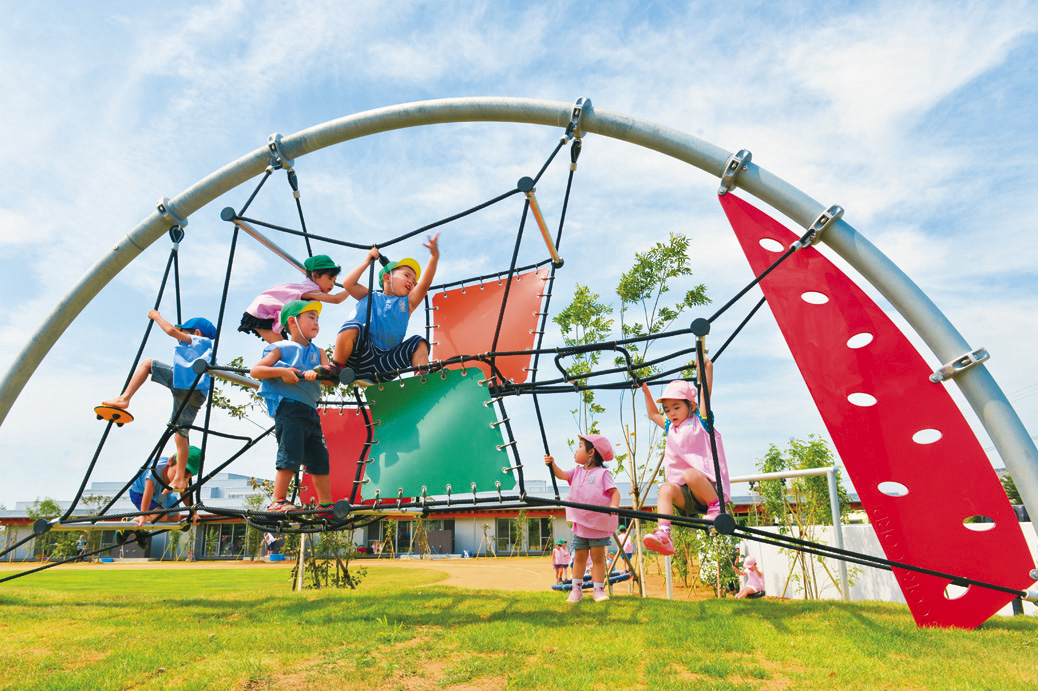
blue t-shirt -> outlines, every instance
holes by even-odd
[[[173,387],[179,389],[189,389],[197,376],[192,368],[193,363],[200,358],[211,363],[213,340],[202,336],[192,335],[190,345],[179,340],[174,350],[173,373]],[[204,374],[195,390],[206,392],[210,389],[211,383],[210,374]]]
[[[374,293],[370,318],[369,343],[382,350],[390,350],[402,342],[406,334],[410,313],[410,308],[407,296],[391,296],[381,292]],[[364,326],[368,317],[367,312],[369,295],[359,301],[354,316],[344,324],[344,327],[352,325]]]
[[[263,352],[264,358],[274,349],[280,350],[281,358],[274,366],[295,368],[301,372],[298,383],[289,383],[278,377],[261,380],[259,394],[266,401],[269,415],[274,416],[282,399],[294,400],[316,409],[321,393],[320,382],[303,380],[302,373],[319,365],[321,361],[319,348],[312,343],[305,346],[293,341],[283,341],[267,345]]]
[[[152,468],[149,467],[141,472],[130,487],[128,491],[143,495],[146,487],[146,481],[150,479],[154,483],[152,501],[158,504],[163,508],[170,508],[180,499],[180,495],[174,491],[164,495],[162,493],[162,485],[156,482],[152,473]],[[158,462],[154,470],[155,473],[162,477],[170,461],[169,457],[161,457]],[[141,511],[146,511],[151,508],[149,507],[141,507]]]

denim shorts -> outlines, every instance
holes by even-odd
[[[580,536],[574,535],[571,544],[571,549],[576,550],[583,549],[587,549],[591,547],[604,547],[609,545],[612,540],[610,537],[596,538],[585,538]]]
[[[153,359],[152,364],[151,380],[169,389],[173,396],[173,409],[169,423],[177,427],[176,434],[186,438],[190,435],[188,428],[193,424],[201,407],[206,402],[206,392],[199,390],[179,389],[173,387],[173,369],[171,365]],[[186,398],[187,402],[178,417],[177,412]]]
[[[329,455],[317,411],[305,404],[288,399],[284,399],[279,402],[275,415],[275,434],[278,444],[276,469],[298,471],[303,465],[309,473],[315,475],[329,475]]]

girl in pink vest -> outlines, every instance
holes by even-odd
[[[757,565],[755,556],[747,556],[744,561],[745,571],[741,571],[737,566],[734,570],[741,576],[747,576],[747,582],[734,597],[738,598],[746,598],[751,599],[763,597],[765,593],[763,574]]]
[[[620,495],[610,474],[604,467],[604,463],[614,459],[612,446],[606,437],[596,434],[580,435],[574,457],[577,467],[565,472],[556,465],[552,456],[545,455],[545,464],[550,467],[556,478],[565,480],[571,485],[567,498],[569,502],[615,508],[619,507]],[[573,524],[573,537],[574,565],[583,565],[588,561],[589,553],[592,564],[593,597],[596,602],[609,600],[604,588],[605,580],[605,561],[606,549],[619,523],[616,515],[589,510],[566,507],[566,519]],[[574,568],[572,575],[572,587],[567,602],[578,603],[582,598],[583,573],[578,574],[578,569]]]
[[[658,529],[642,540],[646,548],[664,555],[670,555],[675,551],[671,537],[671,521],[663,516],[677,515],[695,517],[705,511],[704,520],[712,521],[720,514],[721,500],[716,491],[716,476],[711,443],[712,412],[710,421],[697,405],[697,389],[691,382],[677,380],[669,383],[657,403],[662,403],[663,415],[657,408],[646,384],[642,384],[649,419],[666,430],[666,447],[664,461],[665,482],[660,485],[657,505]],[[725,503],[730,500],[730,486],[726,461],[720,433],[714,430],[714,435]],[[708,390],[712,392],[712,362],[707,358],[704,368]]]

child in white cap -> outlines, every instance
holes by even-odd
[[[342,325],[337,336],[330,364],[318,368],[320,377],[338,380],[340,371],[347,366],[352,369],[356,379],[373,381],[380,375],[385,378],[396,370],[426,365],[429,361],[429,346],[425,338],[416,335],[405,339],[410,314],[423,302],[435,274],[439,256],[438,233],[423,244],[431,254],[423,271],[415,259],[406,258],[387,264],[379,273],[375,292],[369,295],[367,287],[360,284],[362,276],[373,260],[379,259],[379,250],[372,247],[362,263],[343,277],[343,287],[359,302],[354,315]]]
[[[740,576],[747,576],[747,583],[739,590],[735,597],[740,599],[745,598],[751,599],[763,597],[765,593],[763,574],[757,565],[756,558],[752,556],[747,556],[744,560],[745,572],[736,567],[735,570]]]
[[[658,495],[657,514],[665,515],[697,516],[705,511],[704,520],[713,521],[720,513],[721,501],[730,501],[730,486],[726,461],[720,433],[714,430],[724,498],[718,497],[716,490],[716,476],[711,444],[712,411],[710,421],[697,405],[697,389],[692,383],[682,380],[669,382],[658,402],[663,406],[663,414],[658,410],[646,384],[642,384],[649,418],[666,431],[666,446],[664,464],[665,482],[661,484]],[[671,521],[661,517],[658,522],[658,529],[643,539],[645,547],[660,554],[669,555],[675,551],[671,537]],[[707,388],[712,392],[712,362],[707,358],[704,368]]]
[[[570,486],[567,501],[577,503],[618,508],[620,503],[620,494],[610,473],[603,464],[614,459],[612,446],[605,436],[597,434],[580,435],[574,457],[577,467],[565,472],[556,465],[552,456],[545,454],[545,464],[550,467],[555,477],[567,481]],[[598,602],[610,599],[604,590],[605,580],[605,557],[606,549],[619,522],[616,515],[591,510],[566,507],[566,519],[573,524],[573,536],[574,568],[572,574],[572,587],[567,602],[576,603],[582,599],[583,569],[576,568],[587,563],[589,555],[592,563],[593,599]]]

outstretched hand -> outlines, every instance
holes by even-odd
[[[378,248],[373,246],[367,253],[367,258],[369,262],[376,261],[379,259],[380,254]]]
[[[430,255],[433,257],[439,257],[438,240],[439,232],[431,237],[427,236],[428,240],[427,242],[423,243],[423,246],[429,249]]]
[[[545,465],[550,467],[554,464],[554,460],[552,456],[548,455],[545,455],[544,458]]]

